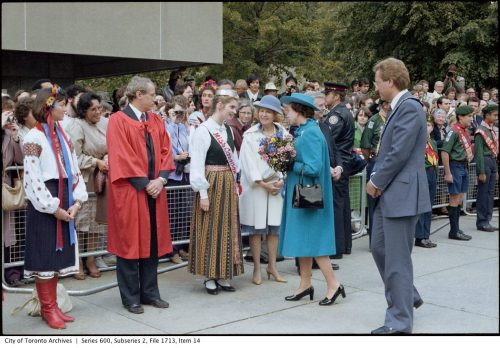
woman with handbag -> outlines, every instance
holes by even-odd
[[[283,208],[280,232],[279,251],[281,255],[299,258],[301,282],[294,294],[286,297],[286,301],[296,301],[307,295],[313,300],[314,289],[311,283],[312,261],[314,257],[327,283],[327,290],[324,299],[320,301],[319,305],[332,305],[340,294],[345,297],[344,286],[337,281],[328,256],[336,253],[334,233],[334,223],[333,200],[328,198],[332,197],[332,188],[330,170],[330,162],[327,143],[318,125],[314,119],[314,111],[318,111],[311,96],[298,93],[294,93],[290,96],[282,97],[281,102],[289,105],[287,116],[291,124],[299,127],[295,131],[295,141],[296,159],[293,165],[287,172],[285,200]]]
[[[26,214],[25,278],[35,277],[38,296],[40,301],[42,318],[54,329],[65,329],[65,322],[72,322],[74,318],[62,313],[57,304],[57,289],[58,276],[74,274],[78,272],[78,250],[76,232],[74,228],[74,219],[83,204],[88,198],[84,182],[78,166],[78,160],[72,145],[59,123],[64,117],[65,98],[61,88],[54,84],[52,89],[43,89],[38,92],[33,107],[33,114],[38,122],[36,126],[28,132],[24,138],[23,150],[24,156],[24,183],[27,197],[29,201]]]
[[[196,193],[193,204],[193,210],[190,229],[190,241],[188,271],[193,274],[206,277],[204,284],[208,294],[217,295],[219,287],[224,291],[235,291],[234,287],[230,285],[229,280],[243,273],[242,245],[238,212],[238,194],[236,178],[239,171],[239,164],[234,143],[234,137],[229,126],[225,125],[224,121],[235,116],[237,105],[238,96],[234,90],[219,89],[216,93],[210,112],[211,117],[200,125],[194,133],[190,150],[191,158],[190,184]]]
[[[106,133],[109,118],[101,117],[101,111],[100,107],[101,99],[98,95],[92,92],[87,92],[80,95],[77,105],[77,116],[73,122],[67,126],[66,130],[73,143],[78,160],[80,170],[88,192],[95,192],[95,177],[99,178],[103,174],[108,173]],[[99,232],[91,229],[97,227],[95,222],[96,214],[96,197],[91,197],[87,202],[83,204],[81,210],[76,218],[75,223],[79,242],[80,252],[86,251],[91,252],[96,250],[99,242]],[[94,256],[87,256],[85,263],[91,277],[96,278],[100,277],[101,275],[96,265]],[[80,270],[78,274],[74,275],[75,279],[81,280],[85,279],[85,274],[83,270],[83,263],[80,259]],[[107,232],[106,225],[102,225],[105,234]]]
[[[279,193],[283,183],[283,174],[276,172],[259,156],[259,142],[267,136],[272,136],[280,130],[285,134],[289,133],[279,124],[281,117],[281,103],[275,96],[267,95],[253,105],[258,108],[256,119],[257,123],[245,132],[240,152],[241,170],[241,183],[243,190],[240,200],[240,219],[242,231],[249,233],[251,251],[253,258],[254,268],[252,282],[257,285],[262,284],[260,267],[261,245],[261,235],[267,236],[268,264],[266,270],[269,280],[272,275],[276,282],[287,282],[279,274],[276,267],[276,260],[283,199]]]

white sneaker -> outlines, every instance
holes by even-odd
[[[95,260],[95,264],[98,269],[100,269],[107,268],[108,266],[105,261],[104,261],[102,257],[96,257]]]

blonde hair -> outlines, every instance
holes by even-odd
[[[259,107],[255,108],[254,116],[253,117],[254,123],[260,123],[259,114],[259,110],[261,109],[265,109],[273,113],[273,122],[282,124],[280,123],[283,121],[283,117],[281,114],[269,109],[265,108],[257,108]]]
[[[212,104],[209,111],[209,115],[211,115],[215,112],[216,108],[216,105],[220,102],[225,105],[226,105],[233,101],[237,101],[239,100],[235,97],[231,96],[219,95],[215,95],[212,101]]]
[[[409,73],[405,65],[402,61],[392,57],[390,57],[379,62],[374,66],[373,71],[376,73],[378,70],[382,80],[385,81],[392,80],[394,84],[400,91],[404,90],[409,88],[410,82],[410,78]]]

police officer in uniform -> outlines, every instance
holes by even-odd
[[[347,108],[344,102],[346,95],[347,85],[338,83],[324,82],[325,103],[328,111],[321,121],[328,126],[331,139],[335,144],[338,160],[334,169],[335,174],[341,173],[339,180],[333,180],[333,189],[335,229],[336,255],[332,258],[341,259],[343,254],[350,254],[352,246],[351,215],[349,192],[349,185],[350,165],[353,159],[352,148],[353,150],[355,128],[354,119],[351,113]]]
[[[377,158],[379,148],[380,136],[383,130],[387,116],[391,103],[381,100],[379,101],[380,107],[380,111],[372,116],[369,120],[362,135],[360,145],[363,156],[368,163],[366,176],[367,182],[369,179]],[[367,200],[368,204],[369,226],[368,232],[370,241],[371,241],[371,228],[373,225],[373,216],[375,199],[368,195]]]
[[[477,128],[475,135],[475,145],[474,143],[475,155],[476,171],[478,175],[477,208],[477,215],[476,226],[478,230],[492,232],[498,229],[490,224],[493,209],[495,188],[495,183],[498,178],[498,149],[499,147],[498,136],[492,126],[498,118],[498,104],[488,104],[483,110],[484,118]]]

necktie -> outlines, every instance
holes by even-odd
[[[147,121],[146,120],[146,113],[142,113],[140,117],[140,121],[143,122]]]

